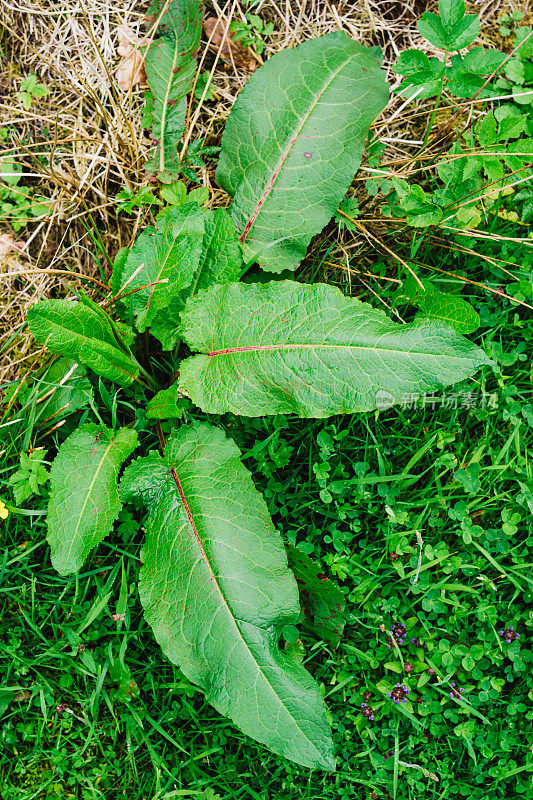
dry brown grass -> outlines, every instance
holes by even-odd
[[[23,322],[27,306],[43,296],[54,296],[65,291],[65,282],[70,286],[80,285],[78,274],[104,280],[109,274],[109,263],[120,247],[129,244],[147,220],[148,212],[140,210],[134,215],[117,214],[115,197],[122,185],[137,190],[144,182],[143,166],[150,143],[140,124],[144,93],[138,86],[129,94],[120,91],[116,83],[118,25],[125,22],[142,35],[145,4],[129,0],[119,3],[108,0],[65,0],[61,3],[44,0],[0,0],[4,30],[2,41],[3,55],[0,77],[0,126],[8,129],[8,137],[2,144],[2,155],[11,155],[24,165],[27,183],[50,200],[51,212],[22,229],[16,236],[26,241],[22,254],[12,255],[0,265],[4,275],[0,298],[0,347],[4,346]],[[404,48],[423,44],[414,24],[422,12],[437,5],[419,0],[298,0],[261,0],[253,11],[274,24],[274,32],[267,40],[263,58],[315,36],[340,29],[364,44],[382,46],[391,84],[397,81],[389,68]],[[206,137],[210,144],[218,143],[225,118],[248,75],[219,61],[204,39],[200,55],[203,69],[212,71],[217,100],[194,105],[187,137]],[[373,126],[388,143],[388,160],[401,172],[402,164],[409,164],[413,133],[424,129],[427,111],[422,103],[413,113],[413,106],[398,114],[402,101],[394,97],[385,113]],[[3,352],[0,379],[18,373],[32,353],[31,339],[23,333]],[[22,78],[32,71],[51,91],[25,111],[16,97]],[[246,3],[230,0],[226,3],[206,2],[207,13],[226,17],[244,17]],[[339,239],[336,255],[341,261],[369,243],[367,237],[349,235]],[[213,205],[226,204],[228,199],[217,186],[211,164],[199,177],[210,190]],[[487,30],[503,9],[498,0],[474,5]],[[384,223],[373,223],[369,216],[369,230],[381,235]],[[9,219],[0,218],[0,233],[10,232]],[[100,238],[102,252],[98,255],[95,236]],[[355,182],[353,191],[360,194],[361,181]]]

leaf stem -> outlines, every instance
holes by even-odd
[[[425,149],[434,123],[437,112],[440,106],[446,77],[446,67],[448,55],[448,50],[446,50],[444,54],[444,66],[445,70],[442,79],[441,87],[436,99],[434,107],[427,125],[423,140],[421,152]]]

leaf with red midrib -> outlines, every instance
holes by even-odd
[[[274,528],[263,498],[255,489],[234,442],[213,426],[196,422],[175,431],[167,443],[163,457],[154,452],[135,461],[125,472],[119,489],[123,501],[141,496],[148,508],[147,533],[140,579],[140,595],[147,619],[164,652],[190,680],[203,688],[207,699],[219,712],[231,718],[243,731],[281,755],[310,767],[334,768],[331,737],[320,692],[307,671],[279,649],[278,636],[283,625],[296,623],[299,612],[297,587],[287,561],[281,538]]]
[[[267,271],[276,272],[295,268],[304,256],[309,242],[330,220],[347,190],[360,164],[365,140],[371,123],[387,104],[389,91],[385,76],[369,49],[352,40],[344,32],[338,31],[308,41],[293,49],[276,54],[254,73],[234,103],[221,141],[222,149],[217,174],[218,182],[234,199],[230,210],[243,247],[245,262],[255,258]]]
[[[386,408],[416,393],[429,393],[470,376],[482,365],[491,363],[482,350],[445,323],[435,320],[420,320],[407,324],[394,323],[384,312],[354,298],[344,296],[338,288],[322,284],[306,285],[291,281],[275,281],[265,284],[230,283],[213,287],[188,300],[181,316],[183,337],[192,350],[203,353],[181,361],[178,388],[204,411],[210,413],[232,413],[250,416],[284,413],[320,418],[335,414]]]

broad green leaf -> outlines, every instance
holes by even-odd
[[[415,302],[420,306],[422,316],[443,321],[452,327],[461,334],[469,334],[474,332],[479,327],[480,321],[479,315],[471,305],[463,298],[456,295],[437,292],[431,295],[420,295]]]
[[[277,53],[254,73],[235,101],[225,127],[217,176],[219,183],[234,199],[230,209],[243,249],[245,261],[256,259],[267,271],[276,272],[296,268],[305,255],[309,242],[330,220],[350,185],[361,160],[364,143],[371,123],[387,104],[388,89],[384,74],[367,48],[352,40],[343,32],[334,32],[305,42],[294,49]]]
[[[129,254],[126,264],[122,271],[122,285],[127,284],[127,291],[132,292],[127,298],[135,315],[137,328],[142,332],[154,321],[158,312],[167,308],[173,299],[189,286],[197,268],[202,250],[204,231],[204,215],[195,202],[178,207],[168,208],[163,215],[159,215],[157,228],[150,226],[139,235]]]
[[[516,55],[524,60],[533,58],[533,36],[531,36],[531,28],[528,26],[522,26],[515,31],[514,47],[518,48]]]
[[[124,387],[129,386],[137,377],[139,370],[137,365],[128,354],[119,347],[110,322],[105,314],[100,315],[91,308],[81,303],[64,300],[44,300],[29,309],[27,316],[28,324],[33,336],[53,353],[64,355],[91,368],[94,372]]]
[[[439,0],[439,13],[444,27],[449,30],[453,28],[465,15],[465,4],[464,0]]]
[[[162,419],[177,418],[181,417],[182,412],[177,404],[178,400],[178,396],[176,392],[173,388],[169,388],[160,391],[150,400],[146,408],[146,417],[149,419]]]
[[[104,426],[91,423],[84,425],[69,436],[60,447],[50,472],[50,498],[47,518],[48,534],[47,538],[51,548],[52,564],[61,575],[71,574],[79,570],[90,551],[96,547],[110,531],[121,508],[117,485],[117,477],[121,466],[137,445],[137,435],[135,431],[123,428],[115,432]]]
[[[417,23],[417,27],[420,34],[426,38],[429,42],[440,49],[447,50],[447,32],[443,25],[441,20],[438,15],[432,12],[424,12],[421,16]]]
[[[305,623],[318,637],[334,645],[339,643],[345,624],[345,596],[338,586],[331,581],[309,556],[292,546],[287,546],[289,563],[298,584]]]
[[[524,131],[527,121],[527,117],[525,114],[516,117],[512,116],[505,117],[499,122],[498,137],[498,142],[506,142],[510,139],[519,137]]]
[[[230,215],[225,209],[219,208],[205,214],[205,234],[203,242],[203,249],[197,273],[191,285],[190,290],[191,295],[202,289],[206,289],[212,285],[225,283],[238,280],[243,272],[243,262],[238,240]]]
[[[82,304],[93,310],[93,311],[101,320],[103,325],[107,326],[114,337],[114,341],[118,344],[120,340],[124,345],[129,346],[135,341],[135,334],[132,327],[122,322],[117,322],[111,317],[91,298],[81,290],[77,294],[78,298]]]
[[[129,255],[129,248],[125,247],[121,247],[117,253],[114,260],[111,278],[111,286],[112,296],[115,297],[122,290],[123,284],[122,274]]]
[[[486,81],[486,77],[499,67],[505,58],[505,55],[493,50],[486,50],[481,47],[471,49],[462,59],[458,54],[451,57],[451,66],[446,74],[449,80],[448,88],[456,97],[463,98],[471,97],[478,92]],[[489,85],[483,89],[479,96],[486,97],[493,95],[495,90]]]
[[[140,578],[140,595],[146,616],[164,653],[181,668],[188,679],[204,688],[206,699],[222,714],[229,717],[246,733],[282,755],[308,767],[334,768],[331,738],[320,691],[304,668],[279,650],[278,639],[282,626],[297,622],[299,611],[297,585],[288,567],[283,542],[273,526],[264,501],[241,462],[238,447],[220,430],[202,422],[177,429],[166,445],[164,458],[155,452],[136,460],[124,473],[120,491],[123,501],[141,496],[148,508],[147,532]]]
[[[483,115],[480,121],[475,127],[475,134],[482,148],[486,148],[495,143],[497,139],[496,124],[496,120],[492,112],[488,112]]]
[[[474,14],[467,15],[455,24],[448,32],[448,50],[460,50],[471,44],[475,40],[479,33],[480,27],[480,20],[478,16]]]
[[[400,181],[394,179],[392,181],[398,195],[398,203],[401,209],[405,211],[408,224],[417,227],[424,227],[434,224],[438,224],[442,218],[443,213],[441,209],[427,198],[425,192],[420,186],[415,184],[411,185],[404,181]]]
[[[404,393],[432,391],[470,376],[482,365],[491,363],[482,351],[447,325],[437,321],[416,321],[407,325],[392,322],[385,313],[355,299],[346,297],[335,287],[322,284],[305,285],[290,281],[277,281],[267,284],[230,284],[213,288],[190,300],[182,314],[184,338],[193,350],[204,353],[181,362],[179,386],[204,411],[216,413],[231,412],[248,416],[283,413],[296,413],[303,417],[326,417],[333,414],[374,410],[384,393],[392,399],[390,404],[400,401]]]
[[[405,96],[411,96],[416,92],[416,97],[425,98],[437,95],[442,89],[445,67],[443,63],[436,58],[429,59],[425,53],[415,49],[409,49],[401,53],[397,62],[393,69],[397,74],[404,75],[405,79],[395,91]]]
[[[167,6],[157,30],[158,37],[146,48],[144,62],[151,95],[150,113],[152,125],[152,136],[156,143],[154,154],[146,164],[147,171],[153,173],[164,183],[172,183],[180,175],[180,161],[177,146],[185,130],[185,117],[187,108],[186,97],[192,86],[196,69],[196,61],[194,57],[199,45],[202,28],[203,7],[198,0],[170,0],[170,4],[157,0],[150,9],[151,18],[154,22],[163,8]]]
[[[169,307],[158,313],[152,323],[150,331],[162,344],[164,350],[174,349],[180,338],[181,313],[186,299],[200,289],[205,289],[212,285],[238,280],[243,270],[242,255],[234,227],[228,212],[224,208],[204,212],[203,216],[205,227],[201,253],[196,272],[189,286],[171,301]]]
[[[473,42],[479,32],[480,24],[479,18],[475,15],[467,15],[460,19],[451,28],[444,24],[437,14],[430,12],[424,12],[417,23],[417,27],[421,35],[425,37],[433,45],[448,52],[462,49]]]

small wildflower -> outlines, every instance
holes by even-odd
[[[4,503],[5,502],[0,501],[0,519],[4,519],[5,521],[9,515],[9,511],[6,507]]]
[[[423,648],[427,649],[427,645],[421,641],[419,637],[415,637],[417,638],[411,638],[411,643],[413,643],[416,647]]]
[[[125,614],[121,614],[117,613],[116,614],[112,614],[112,618],[115,622],[124,621],[125,621]]]
[[[389,636],[387,642],[387,649],[391,649],[395,643],[402,645],[404,641],[406,633],[406,626],[399,624],[394,624],[388,632]]]
[[[371,691],[367,690],[366,690],[363,695],[363,699],[366,703],[367,702],[373,697],[373,693]]]
[[[409,688],[403,684],[397,683],[393,689],[387,693],[387,696],[392,699],[393,703],[407,703],[407,694],[409,694]]]
[[[412,672],[413,672],[414,668],[413,664],[409,662],[405,662],[404,664],[404,668],[405,672],[409,674]]]
[[[391,562],[395,562],[399,560],[400,559],[400,555],[396,552],[395,551],[391,551],[389,554],[389,560],[390,558]]]
[[[427,671],[429,675],[433,675],[432,676],[436,675],[436,671],[433,668],[429,667]]]
[[[450,692],[449,693],[449,697],[457,699],[461,699],[461,693],[465,692],[464,687],[456,687],[456,683],[451,683],[450,685],[452,688]]]
[[[520,634],[515,632],[513,629],[513,626],[510,626],[505,629],[499,631],[499,635],[505,639],[506,643],[510,643],[509,644],[518,639],[520,639]]]
[[[364,716],[370,720],[374,720],[374,712],[371,706],[369,706],[365,703],[362,703],[361,706],[363,716]]]
[[[427,731],[426,730],[423,734],[423,736],[429,744],[430,741],[431,743],[432,736],[431,738],[431,734]]]

